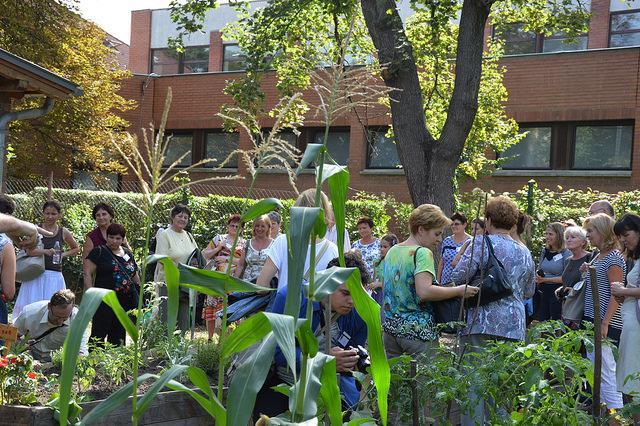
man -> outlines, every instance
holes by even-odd
[[[588,215],[591,216],[595,215],[599,213],[604,213],[611,217],[615,220],[615,213],[612,205],[609,201],[605,200],[599,200],[591,204],[588,211]]]
[[[64,289],[55,292],[49,301],[41,301],[30,304],[25,307],[18,318],[14,322],[14,326],[18,329],[18,333],[23,336],[28,336],[29,342],[29,348],[34,358],[48,362],[51,358],[51,352],[62,347],[69,329],[71,322],[77,314],[78,309],[75,305],[75,295],[70,289]],[[89,334],[85,331],[80,348],[80,354],[85,356],[88,352],[88,342]]]
[[[366,324],[353,308],[353,302],[350,293],[343,283],[330,295],[332,316],[331,327],[331,355],[335,357],[341,396],[343,400],[343,410],[347,410],[357,404],[360,398],[360,393],[356,386],[356,381],[351,373],[357,370],[357,365],[360,358],[356,347],[366,345],[367,331]],[[265,414],[271,417],[286,411],[288,407],[288,397],[282,394],[274,391],[270,387],[287,382],[291,384],[293,377],[281,352],[278,347],[275,354],[276,375],[268,378],[257,396],[254,411],[254,418],[258,418],[260,414]],[[319,351],[323,351],[325,326],[324,321],[324,303],[313,302],[312,330],[318,338]],[[367,285],[368,275],[362,261],[356,253],[350,252],[345,254],[345,267],[358,267],[363,281],[363,285]],[[287,287],[279,289],[271,312],[283,314],[286,299]],[[307,299],[303,297],[300,312],[300,317],[304,317],[306,312]],[[337,257],[328,263],[327,268],[339,265]],[[298,370],[301,357],[299,347],[296,347]]]

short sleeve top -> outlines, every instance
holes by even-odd
[[[390,249],[385,257],[383,274],[384,278],[384,291],[383,308],[385,312],[385,321],[383,325],[383,330],[397,337],[426,341],[435,340],[439,337],[433,318],[433,309],[430,302],[422,302],[416,293],[415,284],[415,275],[424,272],[430,273],[435,281],[435,266],[433,253],[427,248],[417,246],[395,245]]]
[[[453,236],[448,236],[443,240],[442,245],[442,264],[443,266],[440,280],[442,284],[446,284],[451,282],[451,274],[453,270],[452,263],[453,260],[460,250],[463,245],[470,239],[466,238],[459,243],[456,243],[453,238]]]
[[[96,265],[96,272],[94,286],[98,288],[110,289],[115,291],[120,301],[129,300],[129,295],[135,292],[135,285],[133,278],[137,270],[137,265],[133,255],[129,250],[123,247],[124,255],[122,256],[115,255],[108,247],[103,245],[92,249],[87,258]],[[126,309],[131,309],[132,307],[122,306]]]
[[[624,258],[618,250],[613,250],[603,258],[596,258],[591,263],[596,269],[597,284],[600,301],[600,315],[602,320],[607,310],[611,296],[611,291],[610,282],[608,276],[608,272],[612,267],[617,266],[621,268],[623,272],[623,278],[626,274],[626,264]],[[592,292],[590,280],[586,280],[584,316],[590,319],[594,319],[594,309]],[[619,309],[617,309],[608,326],[618,330],[622,330],[622,320]]]
[[[368,244],[364,244],[359,240],[352,244],[352,249],[359,250],[362,255],[362,259],[370,278],[374,277],[373,276],[374,270],[374,264],[380,257],[380,240],[376,238],[374,241]]]

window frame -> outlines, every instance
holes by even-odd
[[[190,135],[192,140],[191,147],[191,157],[189,163],[185,165],[178,164],[175,168],[179,169],[186,168],[192,165],[197,162],[196,158],[196,154],[195,147],[197,146],[196,131],[195,129],[172,129],[164,131],[165,136],[179,136]],[[166,164],[163,160],[162,168],[167,169],[171,164]]]
[[[575,37],[586,37],[587,46],[585,50],[562,50],[558,51],[544,52],[544,44],[545,40],[564,39],[570,38],[566,36],[554,35],[546,36],[541,33],[535,33],[535,47],[533,52],[525,53],[505,53],[504,56],[518,56],[536,54],[545,53],[549,54],[569,52],[579,52],[588,50],[589,31],[581,34]],[[491,29],[491,35],[492,39],[498,37],[497,27],[494,24]],[[511,25],[521,24],[521,22],[511,23]],[[504,40],[505,46],[506,48],[506,40]]]
[[[365,163],[365,170],[404,170],[398,154],[399,167],[376,167],[371,165],[371,156],[373,147],[371,143],[369,143],[369,133],[372,132],[383,133],[387,133],[389,129],[389,126],[366,126],[364,134],[365,138],[364,140],[366,145],[365,156],[366,154]],[[394,145],[398,145],[394,143]],[[397,147],[396,152],[397,154]]]
[[[238,149],[240,144],[240,134],[237,132],[227,132],[220,128],[209,128],[205,129],[201,129],[201,135],[200,146],[201,150],[200,155],[200,160],[205,159],[207,150],[207,134],[218,134],[237,135],[238,141],[238,146],[234,149]],[[239,160],[237,153],[236,155],[236,164],[234,165],[227,164],[220,169],[224,170],[238,170],[240,158]],[[208,163],[210,164],[204,164],[203,167],[209,169],[215,169],[219,166]],[[221,159],[222,162],[225,159]]]
[[[185,73],[184,68],[185,64],[205,62],[201,60],[195,61],[191,60],[185,61],[185,52],[178,52],[178,70],[177,74],[201,74],[205,72],[209,72],[208,66],[210,58],[211,52],[210,45],[200,45],[196,46],[185,46],[185,50],[192,48],[205,48],[209,50],[209,53],[207,61],[207,71],[196,73]],[[151,58],[149,66],[149,72],[154,73],[153,67],[154,65],[153,61],[154,51],[171,50],[168,46],[164,48],[158,48],[150,49],[150,56]],[[163,74],[166,75],[173,75],[171,74]]]
[[[242,72],[246,71],[246,59],[245,59],[244,63],[245,63],[244,67],[242,69],[234,70],[229,70],[225,69],[228,62],[228,61],[225,60],[225,51],[228,47],[237,46],[240,50],[242,52],[242,49],[240,49],[239,43],[232,42],[230,43],[223,43],[222,48],[222,72]],[[246,54],[243,53],[244,54],[246,58]],[[239,61],[234,61],[237,62],[241,62]]]
[[[628,34],[640,33],[640,27],[635,30],[612,31],[612,22],[615,16],[628,14],[635,13],[640,13],[640,7],[635,9],[615,11],[610,11],[609,17],[608,38],[608,47],[613,48],[636,47],[640,45],[622,46],[611,46],[611,40],[613,35]]]
[[[581,121],[571,122],[569,131],[571,136],[569,140],[570,151],[570,155],[568,159],[568,169],[580,171],[588,170],[607,171],[631,171],[633,167],[633,160],[635,136],[635,124],[633,119],[625,119],[623,120],[613,120],[591,121]],[[575,155],[577,128],[580,127],[605,127],[618,126],[627,126],[631,127],[631,150],[629,154],[629,166],[621,168],[619,167],[595,168],[591,167],[575,167]]]
[[[548,127],[551,131],[550,137],[549,158],[549,167],[506,167],[503,165],[500,166],[500,170],[554,170],[558,155],[556,151],[556,146],[555,128],[554,123],[548,122],[538,122],[530,123],[527,122],[523,123],[518,123],[520,132],[527,131],[528,128],[539,128]],[[496,153],[496,158],[499,159],[503,153]]]

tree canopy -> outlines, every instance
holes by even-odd
[[[113,50],[105,44],[106,33],[92,23],[81,18],[76,12],[74,0],[0,0],[0,47],[50,70],[74,82],[82,87],[84,94],[79,97],[58,101],[52,111],[39,119],[12,122],[9,133],[10,175],[27,176],[34,172],[34,164],[38,164],[40,169],[62,170],[67,173],[73,170],[106,171],[124,171],[123,167],[117,160],[110,138],[120,139],[128,123],[117,114],[130,108],[134,105],[117,94],[121,81],[130,74],[117,63]],[[26,98],[15,103],[13,109],[40,107],[41,100]]]
[[[508,95],[502,82],[505,69],[498,63],[502,53],[499,37],[485,42],[485,28],[489,21],[498,31],[511,23],[524,23],[524,29],[550,34],[561,32],[571,37],[585,32],[588,24],[588,4],[582,0],[485,0],[411,1],[413,15],[403,21],[396,0],[269,0],[265,7],[251,11],[248,1],[235,1],[231,3],[240,13],[241,19],[225,28],[225,37],[237,40],[248,59],[246,79],[232,82],[227,89],[237,103],[244,106],[259,104],[264,99],[259,89],[259,77],[269,66],[278,74],[278,88],[285,94],[304,89],[309,85],[311,72],[319,66],[335,61],[348,28],[352,28],[346,57],[372,62],[372,70],[393,90],[386,101],[390,107],[393,132],[414,204],[431,202],[452,210],[456,176],[475,177],[492,169],[495,162],[485,156],[487,150],[502,151],[522,137],[514,120],[505,115],[504,105]],[[174,17],[183,34],[199,29],[198,20],[213,3],[209,0],[188,0],[185,6],[174,5]]]

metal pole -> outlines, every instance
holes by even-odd
[[[410,367],[411,387],[412,411],[412,426],[419,426],[420,422],[419,408],[418,405],[417,383],[416,379],[417,373],[417,362],[414,358],[410,362]]]
[[[589,269],[589,276],[591,287],[594,311],[594,349],[595,353],[594,360],[594,381],[592,397],[592,413],[595,424],[600,416],[601,405],[600,402],[601,378],[602,362],[602,336],[601,331],[600,302],[597,283],[596,267],[590,266]]]
[[[527,214],[531,216],[533,215],[534,207],[534,192],[535,180],[532,179],[527,182],[528,187],[527,192]]]

